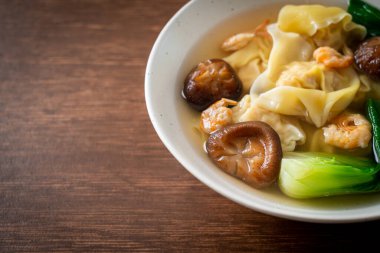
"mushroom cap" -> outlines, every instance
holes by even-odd
[[[193,68],[187,76],[184,82],[183,95],[186,100],[191,106],[197,110],[202,111],[215,102],[223,98],[237,100],[240,96],[242,92],[242,85],[241,81],[232,67],[222,59],[208,59],[208,60],[200,62],[197,66]]]
[[[282,155],[282,150],[279,136],[272,127],[265,123],[260,121],[251,121],[233,124],[226,126],[212,133],[209,137],[206,143],[206,148],[208,155],[219,168],[231,175],[242,180],[248,184],[256,188],[262,188],[271,185],[278,177],[280,171]]]
[[[356,65],[360,70],[369,75],[373,77],[380,78],[380,37],[373,37],[369,39],[360,44],[358,48],[355,52],[354,57]]]

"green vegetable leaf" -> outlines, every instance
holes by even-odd
[[[376,36],[380,35],[380,10],[373,6],[361,0],[350,0],[349,3],[348,12],[352,15],[353,19],[354,22],[362,25],[366,27],[367,31],[370,36]]]
[[[287,195],[294,198],[311,198],[338,195],[349,194],[367,193],[380,191],[380,187],[379,174],[380,166],[375,163],[370,159],[361,158],[331,154],[308,152],[302,153],[292,152],[287,154],[283,157],[279,179],[278,183],[281,190]]]
[[[377,163],[380,163],[380,101],[372,100],[374,99],[369,99],[367,102],[367,116],[370,121],[372,126],[373,138],[373,147],[374,157]]]

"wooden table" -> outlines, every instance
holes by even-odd
[[[219,195],[198,181],[179,164],[161,143],[148,118],[144,98],[144,72],[149,52],[159,32],[168,20],[187,0],[174,0],[145,1],[137,0],[114,1],[100,0],[54,0],[16,1],[0,0],[0,252],[230,252],[234,251],[257,252],[346,252],[376,243],[377,233],[371,236],[369,231],[378,230],[380,222],[338,225],[311,224],[286,220],[265,215],[240,206]]]

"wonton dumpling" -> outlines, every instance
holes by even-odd
[[[307,39],[300,35],[295,33],[287,33],[279,30],[277,24],[272,25],[268,26],[268,31],[271,35],[273,39],[273,47],[271,53],[269,57],[268,68],[268,77],[270,81],[274,82],[279,76],[284,69],[284,66],[291,62],[296,61],[307,61],[311,60],[313,52],[315,48]]]
[[[344,69],[333,69],[329,68],[322,64],[319,64],[314,61],[309,62],[293,62],[285,67],[285,69],[279,78],[276,82],[276,86],[292,86],[301,88],[322,90],[326,92],[330,92],[340,90],[346,88],[351,85],[350,81],[344,75],[355,78],[355,72],[352,67]],[[363,87],[359,88],[364,92],[369,92],[369,86],[363,84]]]
[[[272,41],[263,37],[259,36],[254,38],[248,45],[243,48],[236,51],[223,59],[230,64],[237,73],[243,84],[243,92],[248,92],[253,82],[267,67],[268,61],[272,46]]]
[[[294,116],[299,116],[314,124],[317,128],[323,126],[327,121],[341,112],[352,102],[360,86],[360,81],[354,69],[350,66],[349,68],[328,72],[319,72],[318,75],[322,73],[324,75],[316,77],[321,81],[320,85],[321,89],[308,89],[291,86],[282,85],[278,84],[277,87],[259,95],[256,100],[259,106],[267,110],[277,113]],[[307,79],[302,81],[307,83]]]
[[[346,37],[354,38],[360,40],[364,39],[366,35],[366,28],[353,22],[352,21],[352,16],[343,9],[336,7],[327,7],[320,5],[302,5],[298,6],[292,5],[287,5],[281,9],[278,19],[278,25],[281,30],[285,32],[292,32],[307,36],[312,36],[316,35],[320,39],[324,37],[328,40],[332,40],[329,36],[337,35],[339,41],[345,42]],[[330,30],[322,30],[335,24]],[[321,46],[331,46],[326,44],[325,44]],[[321,34],[317,35],[321,30]]]
[[[286,70],[283,71],[280,76],[276,83],[276,86],[290,86],[309,89],[321,89],[321,85],[324,86],[324,72],[325,68],[324,65],[318,64],[314,62],[293,62],[286,67]]]
[[[259,59],[254,59],[244,66],[238,69],[238,75],[243,84],[243,93],[245,93],[249,92],[252,82],[257,79],[258,76],[265,70],[267,63],[264,62]]]
[[[298,34],[294,33],[286,33],[278,29],[278,27],[275,23],[271,25],[269,25],[267,29],[272,37],[273,41],[273,47],[270,54],[268,63],[268,67],[253,83],[250,91],[251,95],[257,95],[267,91],[275,87],[275,83],[281,74],[284,69],[285,69],[286,65],[294,61],[308,61],[312,59],[312,55],[315,48],[312,44],[308,42],[305,38]]]
[[[251,101],[251,95],[245,95],[238,105],[232,108],[233,114],[233,118],[234,122],[256,121],[262,121],[270,125],[279,135],[281,141],[281,145],[284,152],[294,151],[295,147],[302,144],[306,142],[306,136],[298,120],[262,109],[258,105]]]

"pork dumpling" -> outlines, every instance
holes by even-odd
[[[228,62],[237,73],[243,84],[243,93],[248,92],[252,84],[255,80],[267,67],[269,57],[272,47],[272,40],[265,37],[257,36],[246,46],[236,51],[223,59]]]
[[[324,80],[324,71],[325,69],[323,65],[317,64],[314,62],[296,62],[289,64],[286,68],[281,74],[279,78],[276,83],[276,86],[290,86],[309,89],[321,89],[321,85],[323,84]]]
[[[232,108],[234,122],[257,121],[262,121],[270,125],[278,134],[280,138],[283,151],[286,152],[294,151],[297,145],[301,145],[305,143],[306,139],[306,136],[300,124],[297,119],[271,112],[259,107],[255,102],[253,102],[250,95],[245,95],[238,105]]]
[[[278,25],[281,30],[285,32],[290,32],[312,37],[313,40],[318,47],[327,46],[340,50],[345,44],[349,43],[353,40],[361,40],[365,38],[366,34],[366,28],[353,22],[352,21],[352,16],[343,9],[336,7],[327,7],[320,5],[302,5],[298,6],[292,5],[287,5],[280,10],[278,21]]]
[[[293,63],[286,67],[288,72],[283,72],[283,77],[278,79],[274,88],[260,94],[256,94],[256,103],[262,108],[275,113],[293,116],[298,116],[313,124],[317,127],[323,126],[327,121],[347,108],[354,99],[356,94],[359,89],[361,84],[358,76],[352,67],[337,70],[325,69],[325,67],[314,62],[308,63],[299,62],[301,63]],[[297,73],[297,69],[301,69],[308,70],[301,73]],[[314,89],[310,88],[314,85]]]

